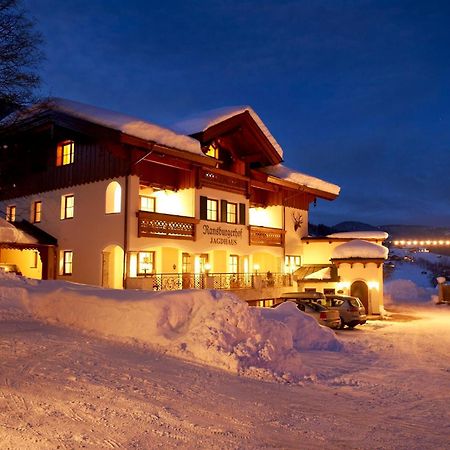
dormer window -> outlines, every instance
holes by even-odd
[[[57,148],[56,161],[56,165],[59,166],[73,164],[74,160],[74,141],[69,140],[58,143]]]

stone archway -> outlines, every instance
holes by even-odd
[[[111,245],[104,248],[102,252],[102,285],[103,287],[119,289],[123,288],[123,274],[124,252],[120,246],[116,245]]]
[[[367,284],[363,281],[356,281],[352,283],[350,291],[350,295],[359,298],[363,304],[366,310],[366,313],[369,314],[369,290]]]

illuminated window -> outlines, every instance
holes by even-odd
[[[10,222],[14,222],[16,219],[16,206],[14,205],[8,205],[6,211],[6,220]]]
[[[211,199],[207,199],[207,209],[206,207],[207,213],[207,220],[216,221],[218,220],[218,201],[216,200]]]
[[[207,254],[201,254],[199,257],[199,269],[200,273],[205,273],[207,269],[208,270],[210,269],[209,262],[209,255]]]
[[[238,273],[239,269],[239,259],[238,255],[230,255],[229,260],[229,267],[230,273],[234,273],[234,274]]]
[[[70,275],[72,274],[73,266],[73,251],[63,251],[62,264],[62,274],[65,275]]]
[[[140,275],[146,275],[152,273],[153,273],[154,265],[154,252],[139,252],[138,255],[138,261],[137,274]]]
[[[59,166],[71,164],[74,162],[74,141],[69,140],[58,143],[57,148],[56,161],[56,165]]]
[[[191,270],[191,259],[190,254],[186,253],[182,253],[182,273],[189,273]]]
[[[226,208],[226,222],[231,223],[237,223],[237,204],[233,203],[227,203]]]
[[[218,159],[219,155],[218,152],[218,148],[213,144],[211,144],[206,151],[205,154],[206,155],[216,159]]]
[[[286,254],[285,259],[286,272],[291,273],[292,273],[296,270],[301,266],[301,257],[297,255],[287,255]]]
[[[156,199],[153,197],[144,196],[140,196],[140,210],[143,211],[151,212],[155,212],[156,208]]]
[[[105,210],[106,214],[120,213],[121,209],[122,189],[119,183],[113,180],[108,186],[106,190],[106,201]]]
[[[39,256],[39,252],[35,250],[36,251],[33,251],[31,259],[31,263],[30,267],[33,268],[37,268],[38,266]]]
[[[33,208],[32,219],[33,223],[37,223],[41,222],[42,206],[42,201],[35,201],[33,204]]]
[[[68,195],[62,196],[61,205],[61,219],[69,219],[74,217],[74,195],[70,194],[72,195]]]

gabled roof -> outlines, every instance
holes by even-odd
[[[217,138],[232,139],[234,144],[244,153],[239,156],[247,159],[251,158],[255,161],[259,161],[263,165],[276,164],[282,161],[283,155],[283,151],[281,147],[269,131],[261,119],[250,106],[238,106],[211,110],[190,117],[173,125],[174,129],[181,133],[185,133],[198,139],[202,144],[206,144]]]
[[[10,124],[15,124],[41,114],[47,111],[52,111],[61,113],[118,131],[130,136],[180,150],[204,156],[198,141],[188,136],[178,134],[168,128],[164,128],[144,120],[102,108],[74,101],[61,98],[50,98],[49,100],[37,104],[19,114],[15,113],[7,117],[0,122],[0,126],[6,126]]]
[[[329,199],[334,199],[340,194],[340,187],[320,179],[300,172],[295,171],[281,164],[277,164],[277,165],[259,168],[258,170],[266,174],[270,177],[274,177],[277,179],[282,180],[295,185],[307,187],[312,193],[316,193],[319,197],[323,197]]]

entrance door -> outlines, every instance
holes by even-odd
[[[119,289],[123,288],[123,274],[124,261],[123,263],[124,253],[121,247],[116,245],[111,245],[102,250],[102,266],[101,281],[103,287]]]
[[[356,282],[352,283],[351,288],[350,295],[356,297],[360,299],[364,306],[367,314],[369,314],[369,293],[367,284],[363,281],[354,281]]]

